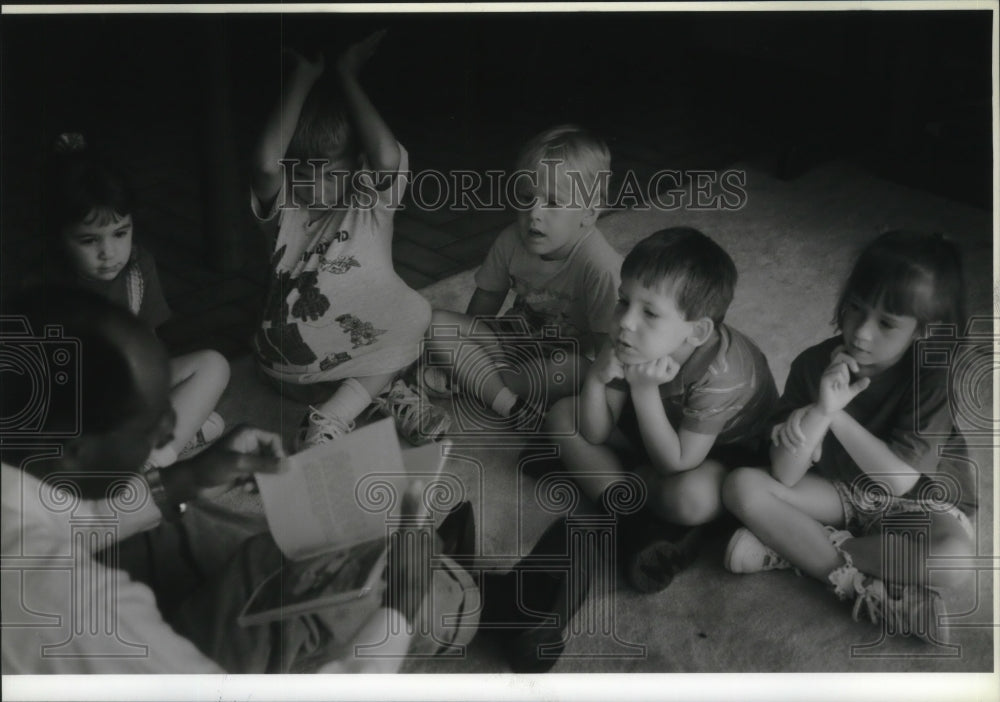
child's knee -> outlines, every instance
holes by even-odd
[[[171,367],[172,383],[174,387],[190,382],[195,383],[200,388],[209,387],[217,389],[221,393],[228,384],[230,377],[230,366],[225,357],[217,351],[210,349],[204,349],[171,359]]]
[[[721,492],[721,497],[724,507],[739,518],[753,511],[754,507],[758,502],[759,497],[767,493],[767,483],[769,476],[761,470],[756,468],[737,468],[730,472],[723,484]]]
[[[671,522],[687,526],[693,526],[709,522],[720,515],[722,506],[720,491],[722,481],[701,480],[690,482],[681,486],[660,487],[660,489],[651,492],[650,499],[654,501],[651,506],[657,515]]]
[[[691,490],[681,499],[672,499],[662,500],[657,511],[660,516],[673,523],[688,526],[694,526],[707,523],[720,515],[722,505],[718,492],[713,493],[708,490]]]
[[[971,560],[975,553],[975,545],[973,539],[964,534],[952,534],[936,537],[932,542],[929,556],[934,559],[948,559],[952,567],[932,570],[930,576],[933,585],[938,587],[955,588],[966,586],[971,582],[976,571],[973,567]],[[961,566],[966,561],[970,568],[954,567]]]
[[[210,379],[224,388],[229,382],[231,370],[227,359],[220,352],[210,349],[199,352],[199,371],[206,379]]]

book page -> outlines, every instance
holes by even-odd
[[[287,471],[276,475],[257,474],[256,478],[271,533],[282,552],[291,559],[297,560],[327,551],[345,549],[388,534],[391,518],[399,515],[402,498],[409,481],[407,474],[416,471],[426,476],[428,472],[437,473],[443,462],[444,444],[431,444],[402,452],[392,419],[384,419],[347,434],[330,443],[314,447],[288,458]]]

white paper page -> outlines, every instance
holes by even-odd
[[[400,499],[407,483],[395,428],[391,419],[384,419],[347,434],[328,444],[314,447],[290,457],[287,471],[279,475],[256,475],[271,533],[282,552],[291,559],[302,558],[324,551],[347,548],[387,533],[387,514],[377,509],[390,503],[378,501],[389,490],[379,491],[379,484],[389,483],[399,498],[390,513],[398,515]]]
[[[399,516],[402,498],[411,475],[429,484],[438,475],[444,462],[448,442],[401,450],[392,419],[384,419],[345,435],[330,443],[312,448],[288,458],[288,470],[279,475],[258,474],[256,478],[271,533],[282,552],[291,559],[300,559],[322,552],[348,548],[388,533],[390,517]]]

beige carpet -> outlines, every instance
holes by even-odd
[[[749,672],[988,671],[993,664],[993,572],[987,569],[977,575],[977,586],[950,598],[955,649],[938,649],[898,636],[881,642],[879,626],[851,621],[850,607],[837,601],[819,583],[784,572],[735,577],[720,566],[724,541],[721,537],[663,593],[645,597],[614,586],[594,595],[573,624],[579,629],[553,672]],[[752,336],[766,353],[780,388],[796,353],[833,333],[830,321],[838,289],[859,247],[887,228],[911,228],[946,232],[961,244],[966,262],[970,313],[992,315],[992,227],[990,214],[876,179],[846,164],[834,163],[787,183],[747,169],[748,200],[741,211],[632,211],[609,214],[600,225],[613,245],[623,253],[642,237],[668,225],[692,225],[713,237],[732,254],[741,276],[728,322]],[[458,439],[445,470],[461,483],[459,491],[475,502],[485,567],[503,567],[529,548],[553,515],[539,508],[533,480],[522,475],[518,462],[519,442]],[[245,420],[292,436],[305,408],[279,399],[255,378],[249,357],[234,364],[233,379],[219,409],[230,424]],[[505,665],[487,638],[479,635],[461,657],[407,662],[405,672],[505,672]],[[989,446],[972,451],[980,470],[979,555],[993,554],[993,456]],[[421,291],[435,306],[463,310],[473,289],[471,270]],[[254,509],[243,497],[229,499],[229,504]],[[979,398],[985,408],[992,407],[992,396]]]

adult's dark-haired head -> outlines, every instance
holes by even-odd
[[[79,340],[78,377],[69,379],[77,382],[78,393],[50,393],[55,401],[49,404],[46,425],[79,426],[79,435],[61,440],[63,454],[56,459],[28,461],[24,469],[42,479],[51,472],[138,472],[152,449],[169,439],[175,418],[169,400],[169,370],[167,353],[157,338],[134,315],[99,296],[74,289],[46,288],[30,290],[16,299],[4,301],[3,314],[21,316],[29,324],[33,339],[5,337],[4,345],[44,344],[46,328],[55,329],[61,338]],[[3,418],[16,418],[26,397],[40,389],[32,387],[38,380],[10,362],[1,367],[3,391],[0,396]],[[79,484],[83,497],[103,497],[105,486],[85,480]]]

